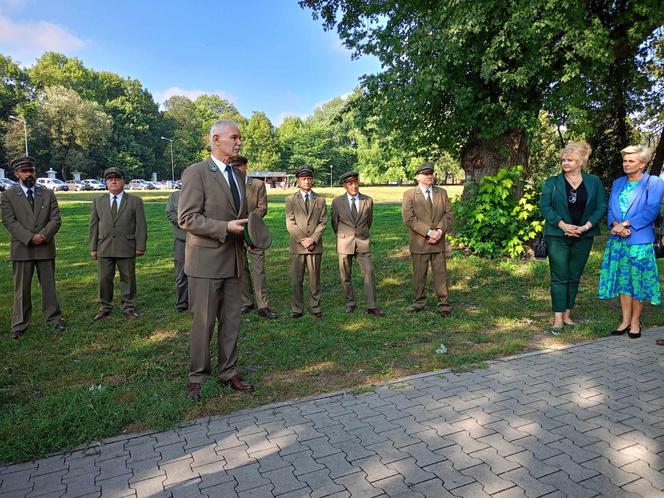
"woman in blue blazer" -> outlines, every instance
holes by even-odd
[[[561,173],[546,180],[540,198],[540,211],[545,219],[544,233],[548,251],[551,280],[550,289],[554,320],[551,332],[555,335],[559,335],[565,325],[575,326],[570,314],[575,302],[581,276],[592,248],[594,236],[599,235],[599,223],[606,211],[606,192],[599,178],[582,170],[587,163],[592,148],[585,142],[571,142],[561,152]]]
[[[664,182],[658,177],[649,175],[644,170],[652,155],[648,148],[640,145],[627,147],[621,151],[623,158],[623,169],[626,174],[613,182],[608,209],[608,224],[610,229],[601,269],[598,298],[605,299],[620,296],[622,320],[612,334],[621,335],[627,332],[630,338],[641,338],[640,318],[645,300],[655,304],[660,304],[660,288],[658,270],[653,245],[655,238],[653,224],[660,210],[664,193]]]

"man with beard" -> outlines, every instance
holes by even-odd
[[[55,264],[56,250],[54,238],[61,225],[61,217],[59,208],[54,192],[37,185],[35,170],[36,162],[32,157],[23,156],[13,160],[11,164],[19,183],[3,193],[0,201],[3,224],[11,235],[10,259],[13,267],[14,294],[11,338],[18,339],[23,335],[30,324],[32,311],[31,290],[32,277],[36,268],[42,294],[42,313],[44,321],[58,331],[64,331],[65,327],[57,297],[55,282]]]
[[[241,301],[238,295],[241,283],[240,278],[244,263],[243,229],[248,220],[244,176],[229,164],[231,158],[238,155],[242,141],[239,127],[233,121],[221,120],[213,124],[210,131],[211,157],[202,162],[191,165],[182,174],[183,183],[178,210],[179,225],[187,233],[185,251],[185,270],[189,285],[189,304],[192,315],[192,329],[190,343],[190,366],[189,379],[186,394],[194,403],[200,400],[201,383],[211,375],[210,344],[214,331],[215,323],[218,322],[218,347],[219,381],[236,390],[246,391],[254,389],[252,385],[243,381],[236,364],[238,356],[237,347],[241,314]]]
[[[125,177],[123,171],[115,167],[110,167],[103,173],[109,193],[93,199],[89,231],[89,241],[91,257],[97,261],[100,310],[94,317],[93,321],[101,320],[111,314],[113,297],[113,282],[117,265],[120,275],[122,311],[129,318],[139,317],[135,308],[136,284],[135,265],[137,257],[143,256],[146,250],[147,234],[147,226],[142,198],[124,192]]]

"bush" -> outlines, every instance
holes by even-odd
[[[514,193],[516,185],[522,180],[523,166],[500,169],[496,175],[483,177],[478,185],[470,188],[469,194],[454,203],[455,215],[455,235],[450,237],[452,243],[458,247],[465,248],[480,256],[493,258],[505,256],[518,257],[526,251],[526,243],[535,238],[542,230],[543,225],[538,208],[539,189],[531,186],[526,187],[522,196],[518,199]]]

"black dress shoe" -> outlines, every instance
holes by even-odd
[[[630,326],[629,326],[621,330],[619,330],[617,329],[611,332],[611,335],[614,336],[618,336],[623,335],[630,330]]]
[[[241,309],[241,313],[244,314],[245,314],[251,311],[254,307],[253,305],[249,305],[247,306],[242,306]]]
[[[139,315],[137,311],[133,309],[131,309],[129,310],[124,311],[124,312],[125,315],[130,318],[137,318]]]
[[[439,309],[438,311],[442,318],[448,317],[451,315],[452,311],[448,309]]]
[[[628,332],[627,334],[630,339],[637,339],[641,337],[641,331],[634,333]]]
[[[368,310],[367,308],[367,313],[370,314],[380,317],[382,317],[384,316],[384,312],[377,308],[369,308]]]
[[[186,394],[193,402],[199,402],[201,398],[200,393],[200,387],[201,387],[200,383],[189,383],[187,387]]]
[[[297,319],[302,317],[303,315],[303,313],[299,312],[291,312],[289,315],[290,318]]]
[[[23,334],[24,336],[25,331],[24,330],[22,331],[11,331],[11,338],[16,340],[20,338]]]
[[[265,318],[270,319],[274,319],[278,318],[278,314],[273,311],[268,308],[270,307],[264,307],[266,308],[261,308],[257,310],[257,314]]]
[[[325,314],[321,311],[316,311],[318,312],[312,312],[312,315],[319,319],[323,317],[324,315]]]
[[[53,329],[57,332],[64,332],[66,328],[63,320],[60,320],[54,324],[53,325]]]
[[[182,313],[188,311],[188,307],[177,307],[176,310],[177,313]]]
[[[413,306],[411,306],[408,310],[408,312],[413,313],[417,313],[422,312],[424,308]]]
[[[352,313],[355,311],[356,307],[356,305],[347,305],[345,308],[345,312],[348,313]]]
[[[109,311],[101,310],[93,317],[93,321],[98,321],[109,316],[111,314]]]
[[[251,384],[243,381],[242,377],[240,375],[236,375],[225,381],[221,381],[221,383],[230,387],[235,390],[240,391],[250,391],[254,389],[254,386]]]

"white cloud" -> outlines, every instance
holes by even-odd
[[[190,100],[194,100],[202,95],[216,95],[231,102],[234,102],[234,97],[231,95],[221,91],[209,91],[198,89],[184,89],[178,86],[174,86],[162,91],[154,92],[154,97],[156,102],[162,103],[174,96],[183,96],[189,98]]]
[[[50,22],[42,21],[31,23],[24,23],[16,22],[5,16],[0,16],[0,51],[21,59],[40,56],[44,51],[54,51],[66,54],[83,49],[87,43],[72,33],[66,28]]]

